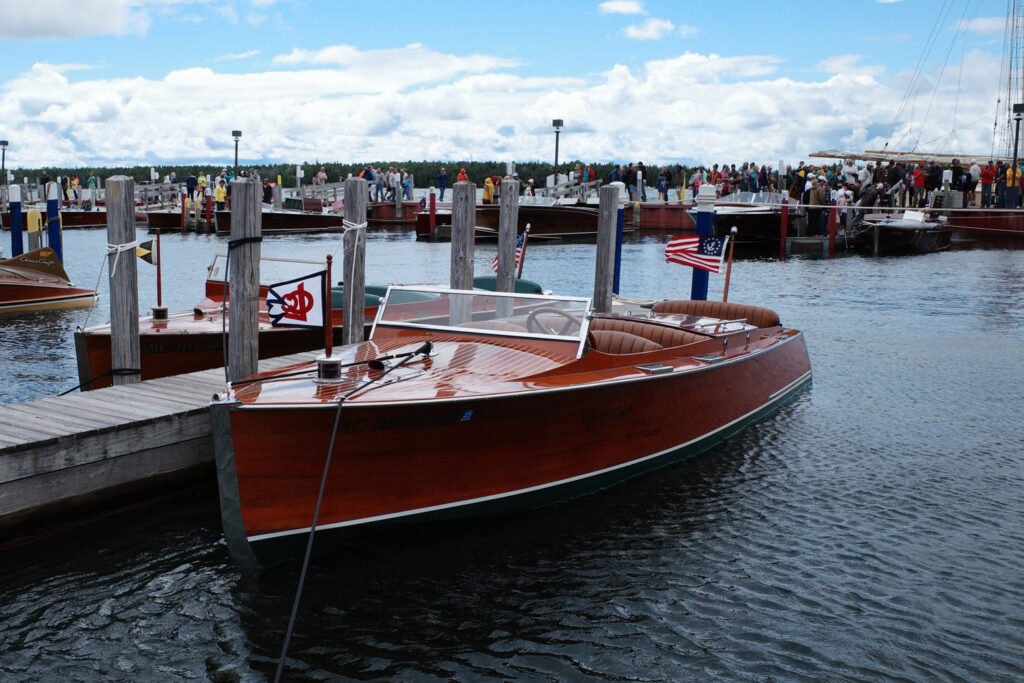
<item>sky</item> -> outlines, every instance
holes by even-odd
[[[767,0],[705,3],[649,0],[476,2],[273,0],[0,0],[0,139],[8,140],[7,168],[230,163],[234,154],[233,130],[241,130],[240,163],[296,163],[404,160],[551,161],[554,155],[553,119],[563,119],[558,159],[599,162],[795,164],[817,150],[896,149],[987,156],[1006,143],[994,130],[1000,98],[1007,99],[1002,61],[1007,0],[853,0],[817,3]]]

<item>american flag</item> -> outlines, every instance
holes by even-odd
[[[343,210],[344,204],[343,200],[337,200],[332,202],[329,209],[333,212],[338,212]]]
[[[717,273],[721,272],[724,253],[728,237],[710,236],[693,236],[689,237],[681,237],[670,240],[666,246],[665,254],[667,262],[677,263]]]
[[[516,239],[515,262],[513,268],[514,273],[518,268],[523,256],[526,232],[523,232],[518,235]],[[492,261],[492,269],[496,274],[498,271],[498,256],[496,255]]]

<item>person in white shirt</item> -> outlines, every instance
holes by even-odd
[[[981,168],[978,164],[976,159],[974,159],[969,169],[970,178],[968,190],[968,199],[971,204],[974,204],[976,200],[976,190],[977,186],[980,181],[981,172]]]
[[[851,184],[857,180],[857,170],[852,160],[848,160],[842,171],[846,179],[846,183]]]

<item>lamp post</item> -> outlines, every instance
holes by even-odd
[[[6,208],[7,198],[6,190],[7,186],[7,173],[5,167],[5,157],[8,144],[8,140],[0,140],[0,208]]]
[[[238,146],[242,133],[240,130],[233,130],[232,133],[235,143],[234,173],[234,178],[238,179]]]
[[[563,119],[555,119],[551,122],[555,133],[555,145],[554,168],[554,179],[553,186],[557,186],[558,182],[558,168],[557,170],[558,162],[559,134],[563,126]]]
[[[1020,124],[1022,118],[1024,118],[1024,104],[1014,104],[1012,107],[1013,117],[1015,124],[1014,147],[1013,156],[1012,175],[1014,187],[1012,197],[1012,208],[1016,208],[1020,185],[1020,181],[1018,177],[1017,158],[1018,160],[1018,144]]]

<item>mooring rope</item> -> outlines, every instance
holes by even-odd
[[[303,561],[296,593],[292,608],[280,657],[274,679],[275,683],[279,682],[283,673],[284,665],[294,626],[311,555],[316,527],[317,525],[340,420],[341,409],[348,398],[378,381],[399,368],[416,356],[429,354],[432,349],[432,343],[428,341],[417,349],[411,352],[399,362],[345,394],[339,399],[327,455],[322,475],[312,523],[310,528],[307,546]]]

